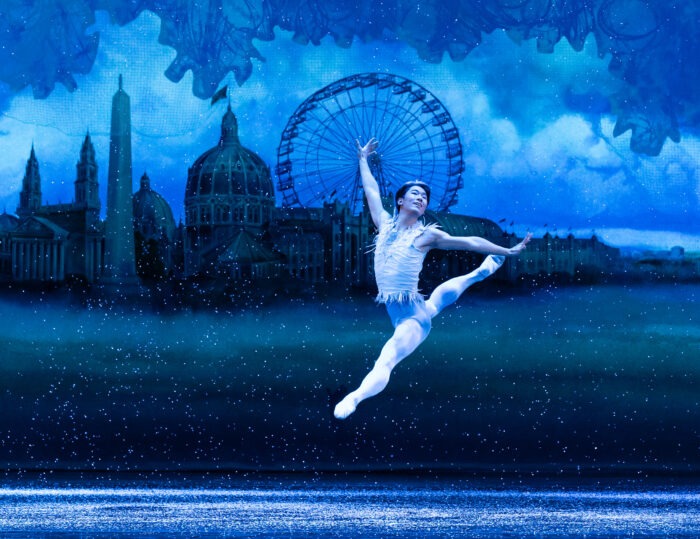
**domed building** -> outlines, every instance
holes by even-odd
[[[185,275],[217,273],[223,272],[234,278],[273,276],[281,258],[261,239],[273,218],[275,203],[274,189],[269,168],[259,156],[242,146],[239,139],[237,119],[229,106],[222,119],[220,140],[218,144],[200,156],[189,169],[185,195],[185,235],[184,239]]]
[[[15,215],[8,214],[6,210],[0,215],[0,279],[4,276],[9,276],[11,272],[12,257],[11,242],[11,233],[15,231],[19,224],[19,220]]]
[[[177,230],[171,208],[162,196],[152,189],[149,176],[145,172],[140,180],[140,188],[133,196],[133,213],[135,240],[135,249],[137,273],[143,278],[163,278],[172,272],[174,263],[174,250]]]

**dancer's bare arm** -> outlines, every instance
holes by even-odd
[[[436,248],[441,249],[467,250],[489,255],[517,256],[525,249],[533,234],[528,233],[522,241],[513,247],[503,247],[495,244],[483,238],[475,236],[452,236],[438,229],[431,229],[415,240],[416,247],[426,249]]]
[[[372,137],[365,146],[361,146],[358,140],[356,140],[358,154],[360,173],[363,188],[373,222],[378,229],[383,221],[390,217],[388,213],[383,207],[379,188],[378,184],[371,171],[368,162],[368,157],[375,152],[379,142]]]

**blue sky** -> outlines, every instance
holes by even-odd
[[[329,37],[318,46],[294,44],[289,33],[276,30],[275,40],[255,43],[266,61],[255,61],[252,76],[239,88],[233,81],[232,106],[238,118],[242,144],[260,155],[274,171],[277,145],[288,118],[302,101],[323,86],[354,73],[376,71],[393,73],[414,80],[435,94],[449,110],[461,133],[465,159],[464,188],[453,211],[515,223],[515,232],[554,230],[588,236],[593,231],[614,245],[646,245],[664,249],[679,244],[691,250],[700,250],[696,223],[700,222],[700,143],[694,133],[683,132],[680,144],[667,141],[659,157],[634,154],[629,148],[629,133],[613,138],[614,119],[605,96],[615,93],[620,82],[608,73],[609,58],[599,58],[592,38],[578,54],[563,40],[551,55],[537,53],[534,42],[514,43],[501,31],[494,32],[462,62],[426,63],[409,47],[394,39],[370,43],[355,42],[349,49],[338,48]],[[72,197],[76,163],[84,135],[89,129],[97,152],[102,197],[105,201],[110,104],[120,72],[132,101],[132,113],[135,190],[142,173],[147,170],[154,188],[170,202],[177,220],[181,215],[188,166],[202,153],[216,144],[225,103],[214,105],[193,96],[191,72],[176,84],[163,76],[176,51],[158,43],[160,19],[146,11],[126,27],[113,26],[101,12],[92,30],[101,34],[97,60],[90,74],[76,77],[78,89],[72,94],[60,86],[45,100],[34,100],[29,88],[15,95],[0,90],[0,201],[9,213],[16,209],[24,168],[33,142],[39,160],[46,202],[68,202]]]

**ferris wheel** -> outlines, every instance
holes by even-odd
[[[377,152],[368,162],[379,184],[382,196],[391,196],[406,180],[421,179],[431,186],[431,210],[445,211],[456,202],[459,189],[463,186],[462,175],[464,168],[459,133],[450,115],[438,98],[417,83],[392,74],[364,73],[341,79],[319,90],[304,101],[291,116],[283,132],[278,150],[276,172],[284,206],[319,207],[335,199],[348,203],[355,213],[362,211],[362,194],[355,140],[364,145],[373,136],[380,142]]]

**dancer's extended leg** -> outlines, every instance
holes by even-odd
[[[350,393],[340,402],[336,406],[334,412],[335,418],[344,419],[354,412],[360,402],[381,392],[388,383],[392,369],[403,359],[415,350],[426,338],[430,330],[429,326],[421,325],[417,320],[409,318],[398,324],[393,335],[384,346],[373,368],[366,376],[359,387],[354,391]]]
[[[354,412],[360,402],[381,392],[388,383],[391,371],[399,362],[415,350],[426,338],[430,330],[429,324],[421,324],[415,319],[409,318],[397,325],[393,336],[384,346],[373,368],[364,379],[358,389],[350,393],[336,405],[334,412],[335,418],[344,419]],[[503,256],[489,255],[477,269],[468,274],[451,279],[437,287],[425,303],[426,312],[432,318],[448,306],[456,301],[465,290],[475,283],[483,280],[499,269],[505,260]]]
[[[500,268],[505,260],[505,256],[489,255],[477,269],[467,274],[453,278],[440,285],[435,289],[425,304],[432,318],[440,313],[443,309],[456,301],[466,289],[474,284],[487,278]]]

